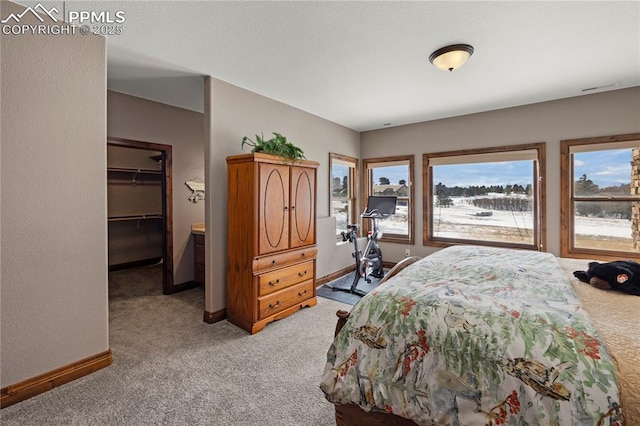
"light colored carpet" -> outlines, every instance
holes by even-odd
[[[114,358],[113,365],[90,375],[0,411],[2,425],[300,425],[335,425],[333,406],[325,400],[319,384],[336,323],[336,309],[350,309],[349,305],[319,297],[317,306],[303,309],[292,316],[270,324],[260,333],[253,336],[225,321],[214,324],[203,323],[203,289],[197,288],[169,296],[162,296],[159,283],[143,289],[154,276],[152,269],[158,266],[110,273],[110,345]],[[134,285],[134,289],[128,292],[126,287]]]

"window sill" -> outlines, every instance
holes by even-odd
[[[391,243],[404,244],[408,244],[412,245],[414,244],[414,240],[409,237],[393,236],[382,235],[384,236],[377,241],[382,242]]]

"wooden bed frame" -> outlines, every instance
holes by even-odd
[[[335,404],[336,426],[360,426],[364,425],[371,426],[417,426],[416,423],[408,419],[391,414],[382,412],[367,412],[363,410],[358,406],[354,404]],[[403,259],[392,268],[379,283],[380,286],[386,281],[408,266],[421,259],[421,257],[414,256]],[[340,309],[336,314],[339,318],[336,326],[335,335],[338,334],[349,318],[349,312]]]

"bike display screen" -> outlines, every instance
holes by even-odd
[[[397,201],[397,196],[369,196],[366,211],[362,214],[365,215],[378,214],[382,216],[387,216],[395,214],[395,212]]]

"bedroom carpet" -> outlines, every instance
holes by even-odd
[[[356,271],[352,271],[352,272],[328,283],[317,289],[317,296],[353,305],[361,299],[361,296],[346,292],[333,290],[333,288],[338,288],[349,289],[354,281]],[[371,277],[371,283],[367,283],[363,278],[359,280],[356,288],[361,291],[368,293],[377,287],[381,279]]]
[[[326,353],[332,341],[336,322],[335,312],[339,309],[350,309],[348,305],[320,297],[315,307],[302,309],[292,316],[270,324],[260,333],[252,335],[226,321],[210,324],[203,322],[204,289],[198,288],[168,296],[161,295],[160,266],[110,273],[109,328],[109,345],[113,353],[114,362],[111,366],[0,411],[0,422],[3,426],[58,425],[272,425],[326,426],[335,424],[334,410],[319,388],[320,378],[326,362]]]

